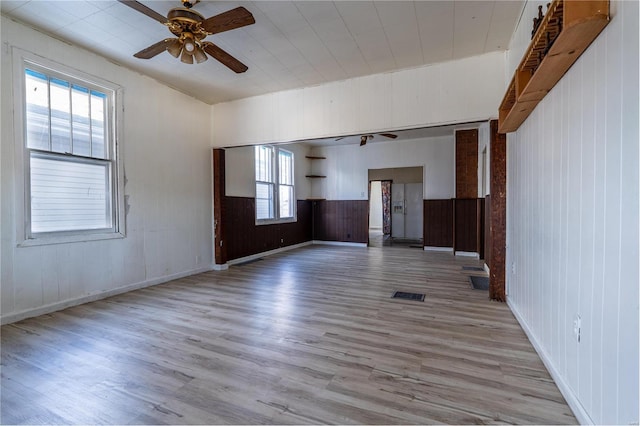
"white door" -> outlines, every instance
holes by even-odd
[[[392,221],[391,226],[391,236],[394,238],[404,238],[405,234],[405,185],[392,183],[391,192],[391,217]]]
[[[423,183],[412,183],[410,184],[405,184],[404,192],[405,200],[405,238],[418,240],[423,238]]]

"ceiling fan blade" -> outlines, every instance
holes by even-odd
[[[388,133],[380,133],[380,135],[388,138],[394,139],[398,137],[397,135]]]
[[[202,44],[204,51],[223,64],[232,70],[237,73],[242,73],[247,71],[248,67],[216,45],[210,42],[204,42]]]
[[[159,54],[166,50],[168,46],[172,45],[176,39],[168,38],[154,44],[134,54],[134,57],[142,59],[149,59]]]
[[[249,25],[254,24],[255,20],[252,14],[248,10],[243,7],[239,7],[209,18],[202,21],[201,26],[203,28],[209,33],[214,34],[223,32]]]
[[[168,21],[166,17],[158,13],[141,3],[137,1],[133,0],[117,0],[121,3],[128,6],[133,9],[153,19],[154,19],[163,24],[167,23]]]

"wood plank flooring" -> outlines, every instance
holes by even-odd
[[[506,304],[488,301],[488,292],[471,289],[463,265],[478,266],[478,261],[412,248],[360,248],[325,246],[310,246],[219,272],[208,272],[1,327],[1,423],[164,424],[375,424],[486,423],[553,424],[576,423],[575,418]],[[427,293],[424,303],[390,298],[394,291]]]

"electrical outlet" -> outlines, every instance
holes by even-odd
[[[514,276],[516,273],[516,266],[515,262],[512,262],[511,268],[511,272]]]
[[[281,237],[281,243],[285,242],[284,241]]]
[[[574,315],[573,326],[573,330],[577,343],[580,343],[581,331],[581,318],[579,314]]]
[[[198,255],[196,255],[195,258],[195,262],[196,264],[200,264],[201,260],[201,257]]]

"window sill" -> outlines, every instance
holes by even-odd
[[[96,241],[102,240],[119,239],[125,238],[125,234],[118,232],[114,233],[91,233],[70,235],[50,236],[46,236],[24,240],[18,243],[16,247],[26,247],[73,243]]]
[[[255,226],[266,225],[278,224],[289,223],[293,223],[297,222],[297,217],[292,217],[294,218],[276,219],[264,219],[256,220],[255,224],[257,225]]]

